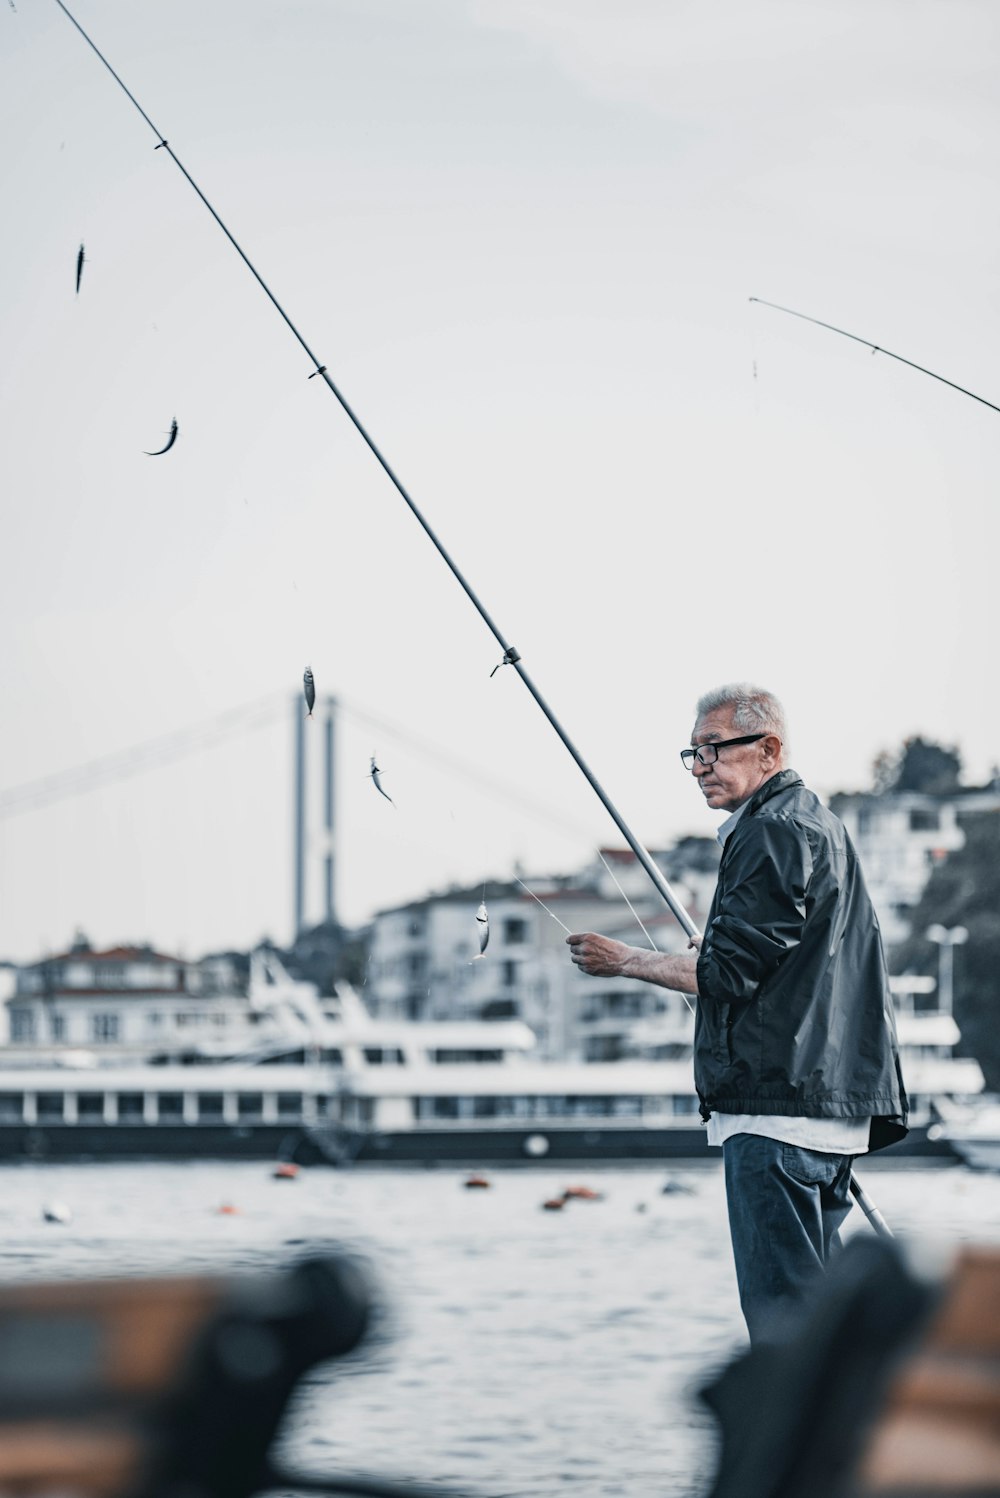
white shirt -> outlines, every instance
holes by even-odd
[[[707,1124],[707,1144],[720,1147],[728,1138],[740,1133],[757,1135],[819,1152],[838,1154],[862,1154],[868,1151],[871,1118],[829,1118],[713,1113]],[[717,838],[723,849],[748,803],[743,803],[717,828]]]

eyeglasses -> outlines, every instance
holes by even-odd
[[[715,763],[718,758],[718,750],[725,747],[748,744],[755,742],[767,736],[765,732],[726,740],[707,743],[697,747],[688,748],[679,752],[684,768],[692,771],[695,759],[701,764],[706,766]]]

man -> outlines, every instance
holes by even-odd
[[[849,1209],[852,1158],[900,1139],[906,1133],[906,1100],[900,1075],[893,1014],[879,927],[847,830],[786,764],[788,736],[782,706],[769,691],[738,683],[710,692],[700,700],[690,748],[680,753],[710,808],[731,813],[717,833],[723,848],[718,880],[704,936],[692,938],[693,954],[658,954],[590,933],[569,935],[573,963],[591,975],[631,977],[697,995],[694,1054],[695,1080],[710,1144],[721,1144],[734,1257],[741,1302],[752,1342],[760,1339],[784,1307],[800,1299],[839,1243],[838,1230]]]

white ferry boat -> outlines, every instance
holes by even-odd
[[[639,1034],[646,1058],[608,1062],[545,1062],[533,1059],[534,1035],[521,1021],[414,1022],[372,1019],[356,992],[341,984],[334,998],[320,998],[312,985],[291,980],[273,952],[253,954],[249,999],[257,1021],[240,1047],[203,1045],[176,1059],[98,1063],[95,1053],[67,1052],[60,1063],[0,1067],[0,1158],[165,1157],[282,1157],[296,1161],[488,1164],[503,1161],[648,1161],[706,1154],[705,1140],[692,1083],[690,1045],[678,1047],[673,1029],[662,1060],[654,1020]],[[951,1014],[914,1011],[912,982],[896,995],[904,1072],[913,1105],[913,1128],[907,1141],[892,1152],[954,1155],[948,1138],[927,1133],[936,1116],[934,1104],[974,1096],[984,1087],[978,1063],[952,1054],[959,1034]]]

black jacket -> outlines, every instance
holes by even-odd
[[[750,799],[724,847],[717,886],[697,964],[699,996],[695,1032],[695,1080],[705,1120],[712,1112],[840,1118],[872,1117],[871,1148],[878,1148],[904,1137],[907,1105],[899,1067],[894,1018],[879,925],[847,830],[790,769],[772,776]]]

